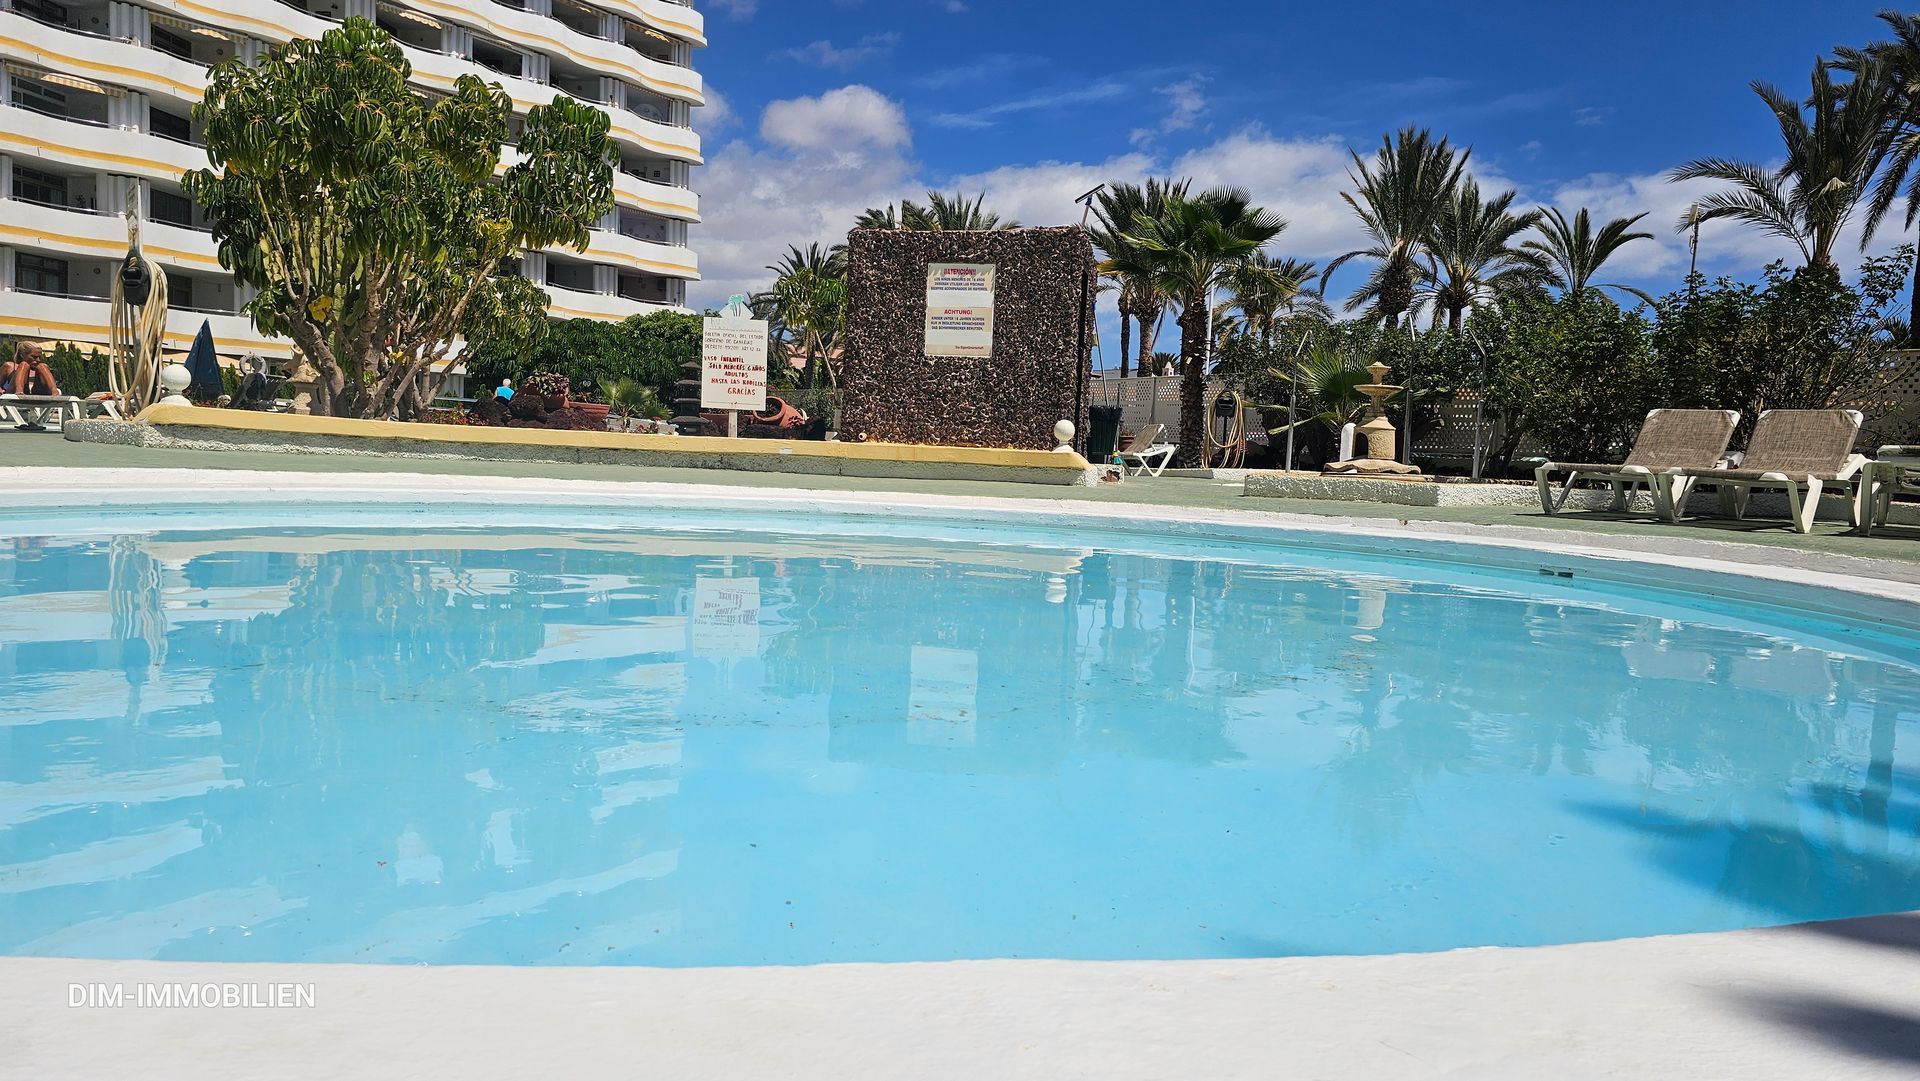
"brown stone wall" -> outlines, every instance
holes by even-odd
[[[907,443],[1050,449],[1054,422],[1073,415],[1079,372],[1088,368],[1088,355],[1074,357],[1083,277],[1095,266],[1092,242],[1080,228],[1046,228],[993,232],[931,232],[862,229],[850,233],[847,349],[841,367],[843,391],[840,438]],[[994,347],[990,358],[927,357],[924,352],[927,267],[934,263],[982,263],[996,266]],[[1086,297],[1088,342],[1093,336],[1091,289]],[[1076,424],[1085,432],[1085,402]]]

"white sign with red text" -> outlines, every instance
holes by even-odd
[[[703,409],[721,409],[759,413],[765,410],[767,382],[768,322],[760,320],[719,316],[705,318],[703,322],[703,375],[700,404]]]
[[[925,356],[986,358],[992,354],[996,270],[993,264],[928,264]]]

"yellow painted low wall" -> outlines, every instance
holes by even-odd
[[[142,412],[138,419],[164,435],[183,442],[215,442],[238,449],[307,449],[414,456],[470,456],[475,458],[565,460],[572,451],[575,461],[643,466],[724,468],[801,473],[968,479],[1024,480],[1042,483],[1075,484],[1084,480],[1089,464],[1077,453],[1014,449],[655,435],[374,421],[157,404]],[[379,445],[360,450],[352,445],[362,439]]]

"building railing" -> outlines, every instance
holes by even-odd
[[[95,127],[106,128],[114,126],[106,121],[77,116],[67,113],[59,112],[24,101],[15,100],[4,103],[11,106],[54,118]]]
[[[64,203],[32,198],[16,192],[10,196],[12,201],[69,212],[98,216],[118,216],[109,212],[101,210],[94,206],[74,203]]]

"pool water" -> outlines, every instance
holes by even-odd
[[[0,546],[0,954],[163,959],[687,966],[999,958],[1193,958],[1416,951],[1723,929],[1920,908],[1920,643],[1911,634],[1653,589],[1253,543],[1171,546],[1066,534],[839,535],[706,524],[670,529],[655,518],[616,529],[298,527],[17,537]]]

